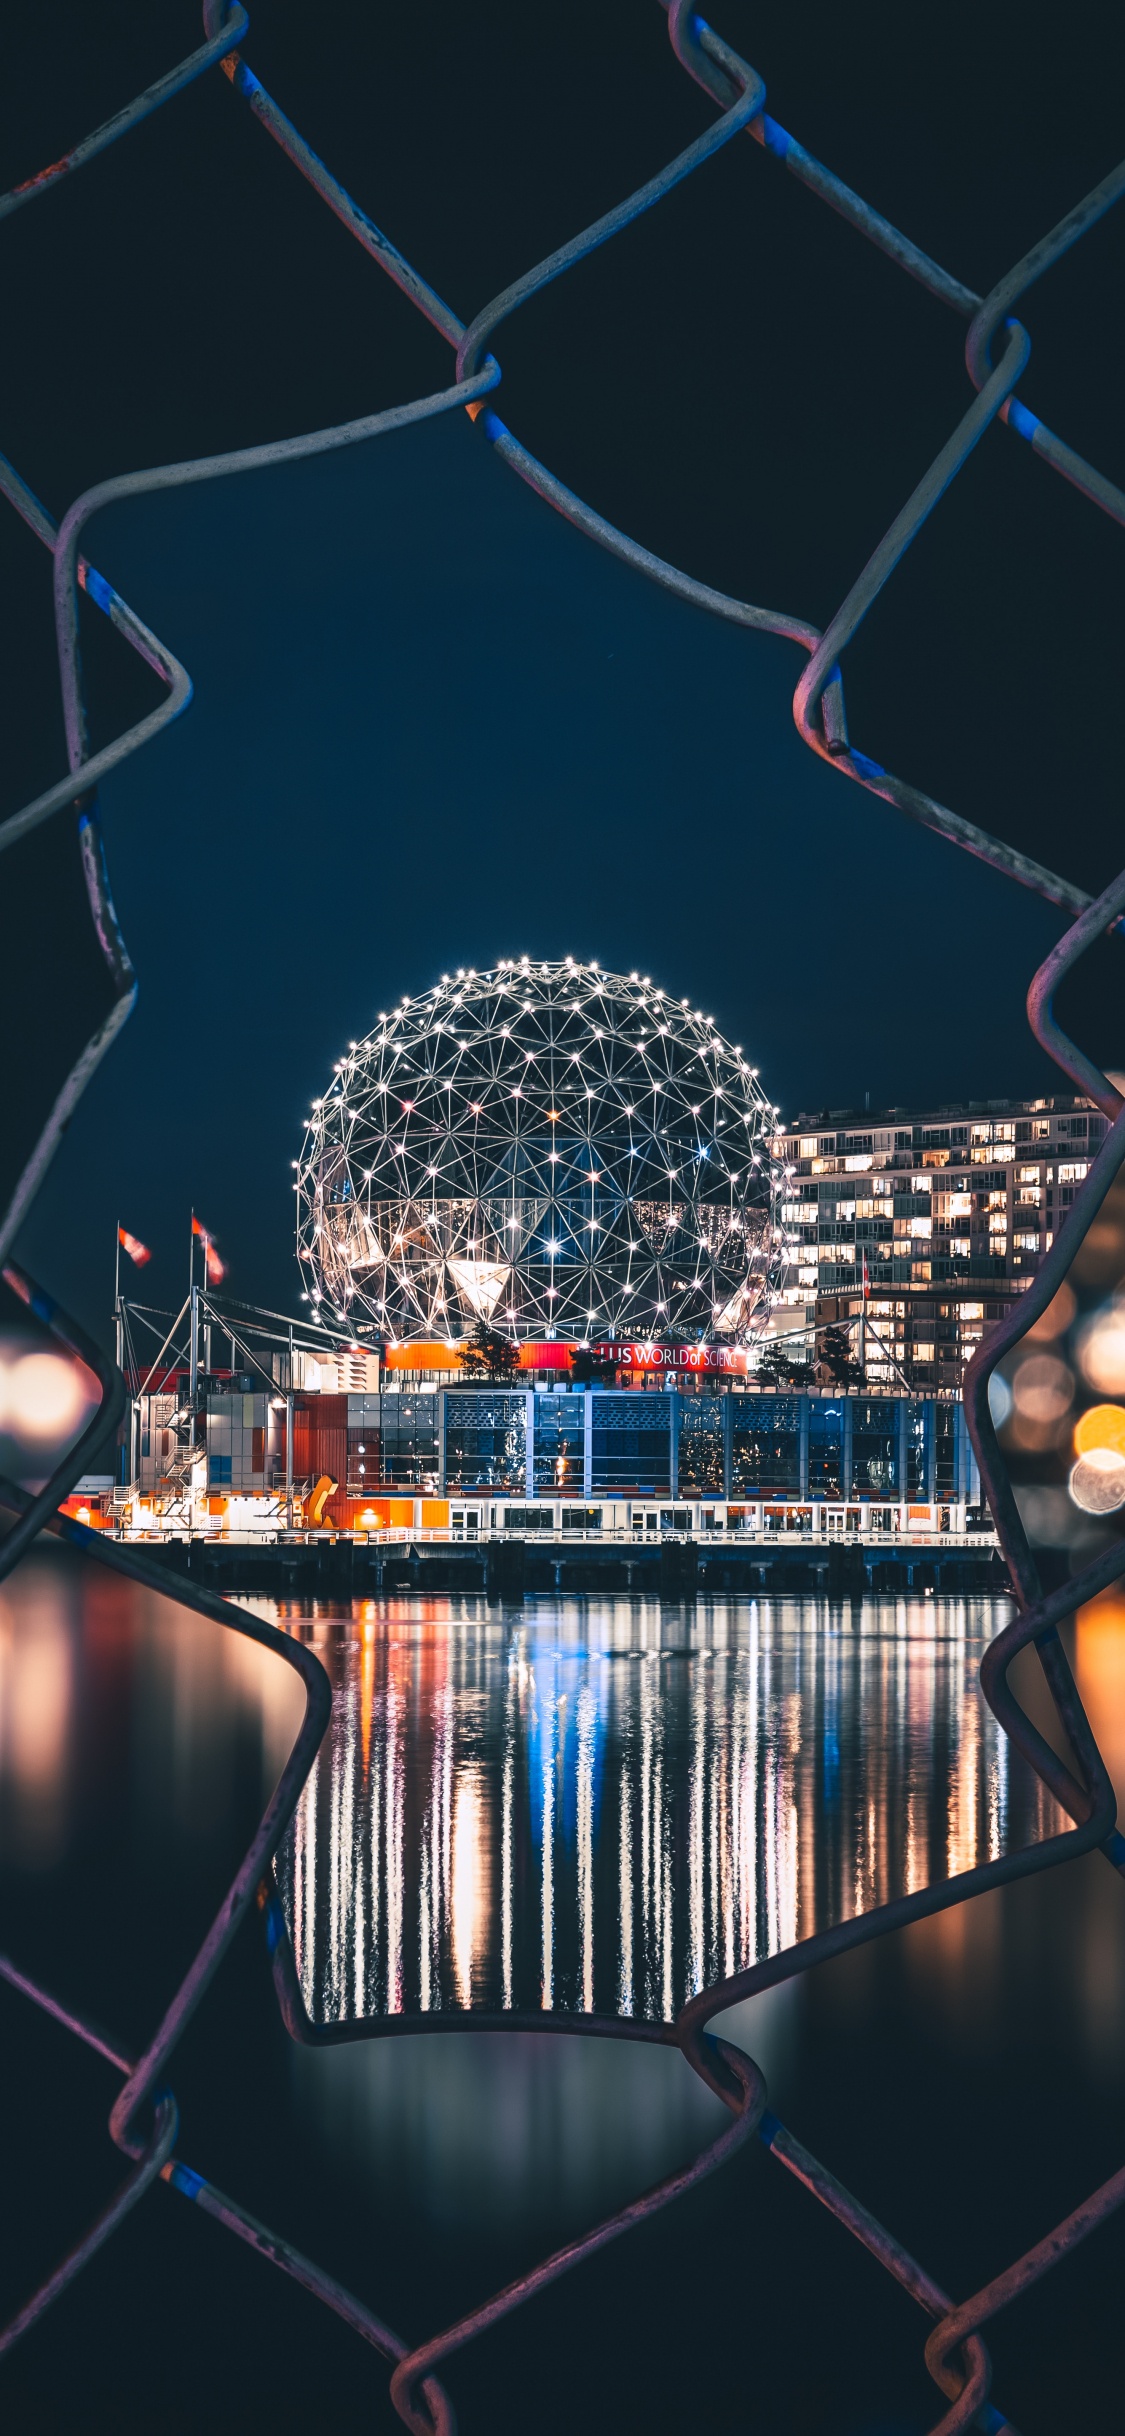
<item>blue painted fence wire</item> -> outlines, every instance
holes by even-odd
[[[4,1258],[77,1099],[133,1004],[135,979],[113,908],[97,813],[97,783],[188,706],[190,676],[78,548],[88,520],[111,501],[335,450],[459,407],[518,477],[594,542],[705,613],[795,642],[809,655],[792,706],[802,739],[842,774],[1065,911],[1071,924],[1030,985],[1027,1011],[1036,1036],[1068,1078],[1112,1119],[1105,1142],[1032,1285],[979,1349],[965,1379],[969,1426],[1012,1583],[1017,1614],[985,1652],[980,1678],[989,1706],[1073,1824],[1045,1841],[846,1921],[697,1994],[672,2024],[535,2016],[535,2027],[672,2043],[732,2111],[732,2126],[694,2162],[414,2349],[349,2291],[176,2156],[177,2106],[164,2081],[174,2049],[254,1903],[263,1917],[279,2005],[292,2036],[313,2045],[333,2037],[308,2018],[271,1866],[328,1722],[331,1695],[322,1667],[302,1644],[195,1586],[176,1586],[179,1603],[273,1649],[304,1681],[306,1714],[278,1786],[209,1932],[141,2058],[126,2055],[114,2040],[0,1956],[0,1976],[114,2065],[124,2077],[109,2128],[129,2167],[114,2200],[0,2335],[1,2352],[37,2321],[158,2178],[229,2229],[322,2300],[394,2365],[389,2388],[400,2419],[419,2436],[451,2436],[455,2414],[437,2373],[474,2336],[708,2173],[753,2137],[872,2253],[934,2322],[924,2355],[944,2404],[931,2436],[968,2428],[1015,2431],[989,2397],[991,2369],[981,2330],[1125,2201],[1124,2168],[977,2293],[957,2304],[767,2108],[765,2083],[751,2059],[707,2030],[710,2019],[734,2002],[895,1928],[1096,1848],[1125,1875],[1114,1794],[1059,1639],[1059,1624],[1125,1571],[1125,1542],[1115,1543],[1061,1589],[1044,1592],[993,1429],[986,1392],[993,1369],[1053,1300],[1125,1160],[1125,1102],[1054,1016],[1056,990],[1089,945],[1125,916],[1125,872],[1095,899],[886,770],[849,740],[840,660],[859,625],[993,420],[1115,522],[1125,524],[1125,494],[1038,419],[1017,393],[1030,357],[1030,337],[1011,309],[1125,192],[1125,163],[1086,197],[983,298],[951,276],[802,148],[766,111],[763,81],[684,0],[663,0],[675,57],[719,108],[714,124],[639,190],[524,275],[464,325],[324,167],[235,48],[250,28],[242,6],[205,0],[203,45],[61,160],[0,201],[1,218],[68,176],[214,67],[368,255],[456,351],[455,378],[446,389],[375,415],[293,439],[129,474],[86,490],[57,524],[2,458],[0,489],[53,556],[56,629],[70,774],[0,825],[0,850],[59,814],[75,812],[91,915],[112,986],[113,1005],[58,1096],[0,1226]],[[964,351],[973,398],[822,635],[809,621],[723,595],[656,557],[575,496],[527,451],[488,403],[502,380],[491,342],[518,307],[698,171],[721,146],[746,134],[969,326]],[[97,1374],[100,1410],[50,1482],[34,1499],[4,1488],[14,1519],[0,1545],[1,1580],[45,1527],[129,1579],[169,1596],[166,1572],[140,1553],[60,1516],[57,1509],[124,1408],[125,1381],[74,1323],[10,1260],[4,1277],[57,1339]],[[80,588],[166,685],[161,706],[94,755],[89,752],[77,639]],[[1034,1645],[1071,1758],[1061,1759],[1014,1699],[1007,1670],[1027,1645]]]

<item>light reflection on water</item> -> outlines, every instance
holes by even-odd
[[[336,1685],[335,1721],[282,1866],[313,2013],[347,2022],[396,2002],[404,2019],[477,2005],[578,2008],[664,2012],[696,1979],[1054,1825],[1049,1806],[993,1728],[976,1679],[982,1645],[1010,1612],[1004,1601],[700,1601],[688,1609],[635,1601],[531,1601],[521,1609],[403,1599],[303,1621]],[[0,1943],[116,2026],[151,2027],[220,1895],[296,1732],[303,1696],[289,1669],[252,1645],[60,1553],[29,1560],[0,1591]],[[409,2210],[419,2227],[535,2224],[537,2240],[557,2239],[694,2154],[725,2118],[681,2057],[664,2048],[511,2034],[365,2041],[320,2053],[291,2047],[280,2031],[295,2119],[308,2132],[317,2175],[334,2172],[371,2225]],[[1004,2059],[1030,2040],[1109,2090],[1125,2084],[1125,1961],[1117,1880],[1097,1859],[925,1923],[895,1949],[865,1948],[846,2001],[880,2007],[899,1967],[916,2011],[952,2050]],[[1078,1679],[1119,1788],[1125,1780],[1125,1603],[1086,1609],[1075,1636]],[[784,2113],[817,2003],[844,2001],[800,1980],[755,1999],[724,2026],[757,2056]],[[157,1905],[175,1928],[175,1950],[147,1961]],[[232,2004],[229,1971],[208,2004]]]
[[[670,2020],[691,1993],[830,1924],[1052,1832],[1056,1816],[1039,1783],[1011,1751],[979,1693],[979,1655],[1008,1609],[989,1599],[876,1599],[852,1606],[809,1599],[701,1599],[688,1608],[624,1598],[539,1600],[505,1613],[476,1600],[358,1602],[350,1617],[308,1626],[335,1685],[333,1725],[281,1856],[279,1874],[307,2004],[314,2020],[344,2024],[387,2014],[579,2012]]]
[[[175,1604],[53,1550],[31,1556],[0,1589],[0,1873],[18,1883],[25,1873],[60,1872],[87,1849],[114,1803],[125,1802],[139,1861],[180,1845],[186,1854],[223,1840],[240,1794],[261,1808],[275,1784],[300,1722],[304,1696],[290,1669],[255,1644],[178,1609]]]

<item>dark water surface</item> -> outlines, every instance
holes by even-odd
[[[672,1607],[634,1600],[389,1601],[281,1619],[312,1638],[335,1686],[334,1723],[281,1862],[309,2009],[348,2024],[506,2009],[667,2017],[695,1987],[826,1923],[1051,1830],[1053,1814],[983,1708],[975,1670],[1004,1603],[930,1598],[849,1603],[723,1599]],[[724,2118],[674,2050],[517,2031],[357,2040],[323,2054],[294,2048],[279,2023],[259,1935],[247,1929],[173,2064],[185,2157],[319,2259],[415,2339],[698,2150]],[[784,2118],[959,2294],[998,2269],[1125,2159],[1125,1891],[1098,1856],[911,1929],[740,2007],[725,2026],[757,2055]],[[280,1767],[301,1710],[300,1686],[269,1654],[63,1557],[31,1561],[0,1592],[0,1944],[139,2046],[191,1957]],[[463,2432],[798,2430],[801,2436],[921,2436],[939,2414],[921,2360],[926,2324],[857,2247],[758,2149],[470,2350],[449,2374]],[[267,2266],[161,2188],[0,2373],[0,2402],[13,2429],[393,2430],[380,2360]],[[104,2133],[117,2078],[0,1989],[5,2208],[0,2221],[0,2305],[13,2307],[119,2180],[121,2162]],[[996,2394],[1025,2436],[1119,2421],[1123,2228],[1116,2223],[996,2326]],[[1125,1610],[1104,1604],[1079,1622],[1075,1663],[1111,1768],[1125,1775]]]
[[[637,1598],[540,1598],[509,1612],[472,1600],[358,1602],[347,1619],[290,1624],[314,1642],[335,1686],[334,1719],[281,1861],[281,1886],[308,2007],[320,2022],[451,2011],[559,2011],[671,2020],[689,1996],[830,1924],[1053,1832],[1059,1823],[1036,1778],[1009,1746],[979,1694],[981,1649],[1009,1610],[998,1600],[922,1597],[841,1604],[810,1598],[701,1598],[684,1606]]]

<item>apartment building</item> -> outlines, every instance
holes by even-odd
[[[991,1100],[925,1110],[827,1110],[799,1116],[782,1137],[787,1192],[781,1206],[787,1257],[775,1329],[801,1331],[810,1350],[815,1332],[841,1325],[856,1356],[862,1327],[867,1384],[954,1391],[987,1323],[995,1321],[1035,1274],[1106,1132],[1106,1118],[1084,1098],[1056,1096],[1033,1100]]]

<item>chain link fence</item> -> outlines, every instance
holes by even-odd
[[[632,195],[514,282],[465,326],[319,160],[239,53],[250,22],[238,0],[205,0],[202,45],[68,154],[0,200],[0,217],[32,203],[203,76],[216,71],[361,248],[455,351],[455,376],[446,388],[368,417],[292,439],[128,474],[83,492],[57,524],[10,465],[0,459],[0,490],[53,557],[55,616],[70,773],[0,825],[1,849],[62,816],[76,816],[86,897],[108,985],[108,1007],[17,1160],[0,1231],[5,1257],[74,1106],[133,1005],[135,977],[113,907],[96,806],[98,782],[178,716],[192,696],[190,675],[80,551],[85,525],[110,502],[314,456],[460,409],[506,465],[580,531],[645,577],[710,615],[800,644],[808,656],[792,705],[803,741],[844,776],[1062,909],[1070,926],[1032,981],[1027,1008],[1035,1035],[1070,1081],[1111,1118],[1110,1131],[1032,1284],[974,1357],[964,1387],[970,1430],[1010,1575],[1017,1613],[986,1651],[980,1679],[992,1711],[1072,1823],[1056,1835],[832,1927],[695,1995],[673,2023],[520,2019],[518,2024],[672,2043],[730,2110],[731,2125],[699,2158],[413,2350],[356,2297],[177,2155],[178,2115],[165,2079],[176,2046],[249,1912],[260,1911],[282,2015],[293,2037],[311,2045],[326,2037],[306,2012],[272,1866],[328,1722],[331,1692],[320,1662],[301,1642],[188,1584],[176,1588],[180,1603],[275,1651],[304,1682],[304,1723],[267,1810],[204,1942],[140,2058],[1,1957],[0,1976],[122,2073],[109,2128],[129,2167],[115,2198],[0,2335],[3,2351],[41,2317],[159,2178],[324,2302],[393,2365],[389,2389],[400,2419],[419,2436],[449,2436],[456,2421],[439,2373],[467,2342],[756,2140],[882,2264],[933,2323],[924,2354],[941,2400],[932,2436],[972,2427],[999,2434],[1013,2425],[990,2397],[991,2367],[982,2331],[999,2311],[1047,2274],[1125,2200],[1125,2167],[981,2289],[958,2303],[776,2118],[754,2061],[707,2029],[721,2010],[814,1964],[997,1886],[1099,1849],[1119,1875],[1125,1867],[1115,1796],[1058,1636],[1061,1623],[1125,1571],[1125,1541],[1115,1541],[1061,1588],[1044,1591],[993,1427],[987,1393],[992,1371],[1052,1302],[1125,1161],[1123,1098],[1061,1026],[1053,1010],[1057,987],[1090,945],[1125,915],[1125,872],[1094,898],[884,768],[849,739],[841,659],[858,627],[993,421],[1116,523],[1125,522],[1125,494],[1039,419],[1018,394],[1031,343],[1013,310],[1036,280],[1099,221],[1125,190],[1122,163],[981,298],[948,273],[805,150],[767,111],[763,78],[682,0],[663,0],[676,59],[717,106],[714,124]],[[502,376],[491,346],[510,315],[743,136],[753,141],[963,322],[971,402],[823,632],[804,619],[727,596],[653,555],[568,490],[505,426],[491,402]],[[167,1574],[144,1556],[58,1515],[58,1507],[125,1409],[126,1382],[79,1327],[9,1258],[5,1280],[61,1345],[96,1373],[100,1409],[55,1475],[35,1497],[5,1489],[13,1520],[0,1547],[1,1579],[46,1528],[125,1577],[168,1596]],[[100,750],[89,750],[78,639],[79,590],[162,681],[164,702]],[[1061,1758],[1026,1714],[1008,1683],[1012,1660],[1034,1646],[1070,1758]]]

